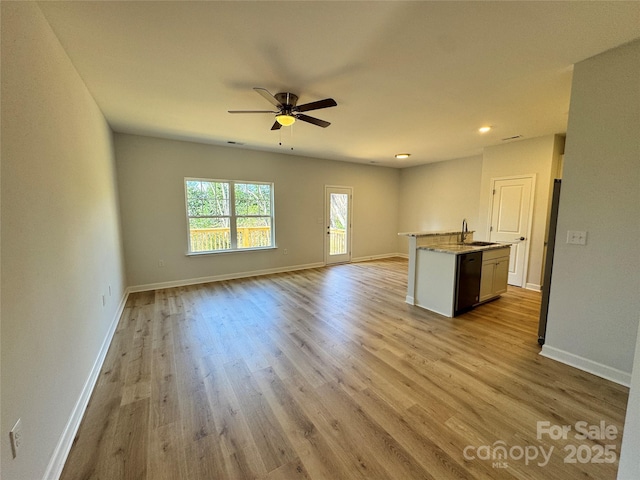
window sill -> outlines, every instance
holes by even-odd
[[[273,246],[269,247],[265,247],[245,248],[239,249],[221,250],[213,251],[193,252],[189,252],[184,255],[190,257],[194,257],[206,255],[211,255],[228,254],[250,252],[254,252],[271,250],[275,250],[279,247]]]

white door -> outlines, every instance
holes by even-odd
[[[535,175],[492,179],[492,205],[490,223],[490,241],[500,243],[511,244],[508,283],[515,286],[524,287],[526,282],[527,261],[530,241],[529,241],[532,213]]]
[[[325,186],[325,223],[326,227],[325,244],[325,262],[327,265],[332,264],[349,262],[351,259],[351,211],[352,191],[352,187],[337,187]]]

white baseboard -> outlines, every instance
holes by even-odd
[[[531,283],[526,283],[525,285],[525,289],[536,291],[540,292],[542,290],[542,286],[540,285],[535,284]]]
[[[139,285],[128,288],[130,293],[177,287],[228,280],[280,273],[316,268],[324,267],[325,263],[312,263],[306,264],[253,271],[219,275],[180,280],[173,281]]]
[[[584,371],[624,386],[629,387],[631,382],[631,374],[585,358],[544,344],[540,355],[574,367]]]
[[[42,480],[58,480],[61,474],[73,443],[76,434],[79,428],[87,407],[94,388],[97,381],[109,348],[125,306],[129,293],[129,289],[125,289],[123,296],[113,318],[93,366],[63,432],[53,453]]]
[[[356,263],[377,260],[391,258],[399,257],[408,258],[407,254],[392,253],[388,253],[390,254],[385,254],[369,256],[365,256],[352,258],[351,263]]]

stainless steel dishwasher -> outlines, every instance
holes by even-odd
[[[456,288],[454,316],[469,310],[479,302],[480,283],[482,264],[482,252],[473,252],[457,255],[456,282]]]

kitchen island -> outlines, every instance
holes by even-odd
[[[465,241],[461,242],[462,232],[448,231],[446,232],[420,232],[400,233],[409,237],[409,272],[406,302],[435,312],[450,317],[476,305],[496,298],[506,291],[510,250],[510,245],[485,242],[474,242],[472,238],[473,232],[465,232]],[[463,303],[463,296],[472,298]]]

